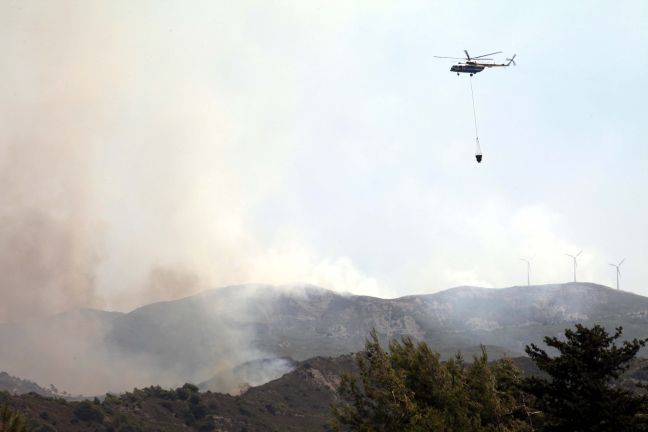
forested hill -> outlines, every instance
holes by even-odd
[[[356,373],[357,369],[351,354],[334,358],[315,358],[299,363],[296,369],[278,379],[257,387],[251,388],[240,396],[198,391],[197,387],[188,385],[172,390],[153,387],[133,391],[117,396],[109,395],[103,400],[92,400],[72,402],[59,398],[49,398],[33,393],[13,397],[5,392],[0,393],[0,404],[6,402],[27,417],[29,430],[40,431],[149,431],[153,430],[176,431],[246,431],[250,432],[273,431],[327,431],[327,425],[331,419],[331,404],[337,400],[336,391],[343,373]],[[631,368],[623,377],[619,384],[627,388],[635,388],[634,384],[638,382],[648,383],[648,359],[638,359],[633,362]],[[513,361],[527,374],[536,374],[537,370],[528,358],[517,358]]]

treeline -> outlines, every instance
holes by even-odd
[[[52,432],[83,429],[98,430],[109,432],[144,432],[150,430],[158,430],[162,426],[165,431],[183,430],[212,431],[217,429],[216,424],[210,413],[216,410],[214,406],[208,407],[203,396],[195,385],[187,383],[175,389],[166,389],[156,386],[138,389],[118,395],[107,394],[102,402],[98,399],[70,402],[60,398],[53,399],[34,394],[29,397],[46,403],[42,405],[37,403],[32,405],[32,409],[37,406],[50,409],[41,411],[37,419],[31,418],[31,430],[38,432]],[[8,393],[0,392],[0,432],[26,432],[28,423],[21,413],[4,402],[3,398],[8,401],[12,398]],[[153,421],[149,421],[148,417],[153,417]]]
[[[105,399],[73,402],[31,394],[15,397],[0,391],[0,432],[44,432],[92,430],[110,432],[142,432],[151,430],[180,431],[282,431],[324,430],[376,432],[418,432],[428,431],[451,432],[625,432],[648,431],[648,401],[646,388],[627,389],[621,387],[619,378],[647,340],[626,341],[617,345],[621,329],[610,335],[600,326],[588,328],[578,324],[574,329],[566,330],[564,336],[544,338],[551,354],[532,344],[525,349],[543,376],[526,376],[508,359],[489,362],[485,351],[468,363],[459,355],[445,362],[425,343],[416,343],[410,339],[392,340],[386,349],[381,346],[375,331],[370,335],[365,351],[355,356],[356,369],[351,359],[313,359],[281,378],[237,397],[201,391],[189,383],[172,391],[152,386],[118,395],[106,395]],[[329,384],[335,382],[341,371],[356,371],[342,377],[336,393]],[[333,417],[327,409],[334,403]]]
[[[602,326],[587,327],[577,324],[575,328],[566,330],[564,338],[546,337],[544,342],[557,353],[552,356],[534,344],[526,347],[526,352],[546,377],[523,377],[520,369],[507,359],[489,363],[485,350],[468,365],[460,355],[444,363],[426,343],[415,343],[409,338],[391,341],[387,350],[382,348],[374,330],[367,341],[365,351],[356,355],[359,377],[348,375],[343,377],[338,391],[342,401],[333,407],[334,431],[386,431],[418,432],[429,431],[458,432],[623,432],[648,431],[648,399],[641,387],[636,393],[616,387],[615,383],[647,340],[624,341],[620,346],[614,342],[621,336],[621,327],[611,336]]]

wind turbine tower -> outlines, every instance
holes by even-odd
[[[523,261],[526,262],[527,266],[527,286],[530,286],[530,268],[531,260],[528,260],[524,258],[519,258]]]
[[[580,250],[576,255],[566,254],[565,254],[573,259],[573,266],[574,278],[574,282],[577,282],[576,274],[577,264],[577,258],[582,252],[582,250]]]
[[[617,290],[619,290],[619,281],[620,271],[619,267],[622,265],[625,260],[625,258],[622,260],[617,264],[608,264],[611,266],[615,267],[616,271],[616,282]]]

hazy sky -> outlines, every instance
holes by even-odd
[[[521,2],[253,1],[248,2],[114,1],[1,1],[0,6],[0,261],[1,320],[83,306],[125,309],[150,301],[186,295],[205,288],[245,282],[291,283],[306,282],[346,291],[386,296],[439,291],[457,285],[503,287],[527,282],[523,257],[533,257],[532,284],[572,280],[571,260],[563,254],[584,250],[579,260],[578,279],[614,286],[614,269],[607,264],[628,258],[622,267],[622,287],[648,296],[648,151],[647,140],[648,3],[644,1]],[[448,72],[452,63],[431,56],[460,56],[465,48],[474,55],[501,50],[500,60],[517,52],[518,67],[484,71],[473,78],[484,163],[476,165],[469,78]]]

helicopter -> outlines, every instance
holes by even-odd
[[[471,57],[467,50],[464,50],[465,58],[460,58],[440,56],[433,56],[437,58],[463,60],[457,64],[452,66],[450,72],[456,72],[458,76],[462,73],[467,73],[471,76],[482,71],[486,68],[497,67],[509,67],[511,64],[516,65],[515,61],[516,53],[512,57],[506,59],[507,63],[497,64],[490,58],[485,57],[502,53],[500,51],[478,56]],[[471,77],[470,84],[475,131],[476,147],[475,157],[478,164],[482,162],[483,156],[480,145],[477,124],[477,117],[475,107],[475,100]]]
[[[509,67],[511,64],[516,65],[515,60],[516,54],[514,54],[512,58],[507,58],[507,63],[498,64],[487,62],[494,60],[484,57],[502,53],[500,51],[473,57],[470,56],[467,50],[463,50],[466,55],[464,58],[460,58],[440,56],[433,56],[436,58],[443,58],[459,60],[465,60],[465,62],[459,62],[458,64],[451,67],[450,71],[455,72],[459,75],[461,73],[469,73],[471,77],[475,74],[481,72],[486,68],[497,67]]]

